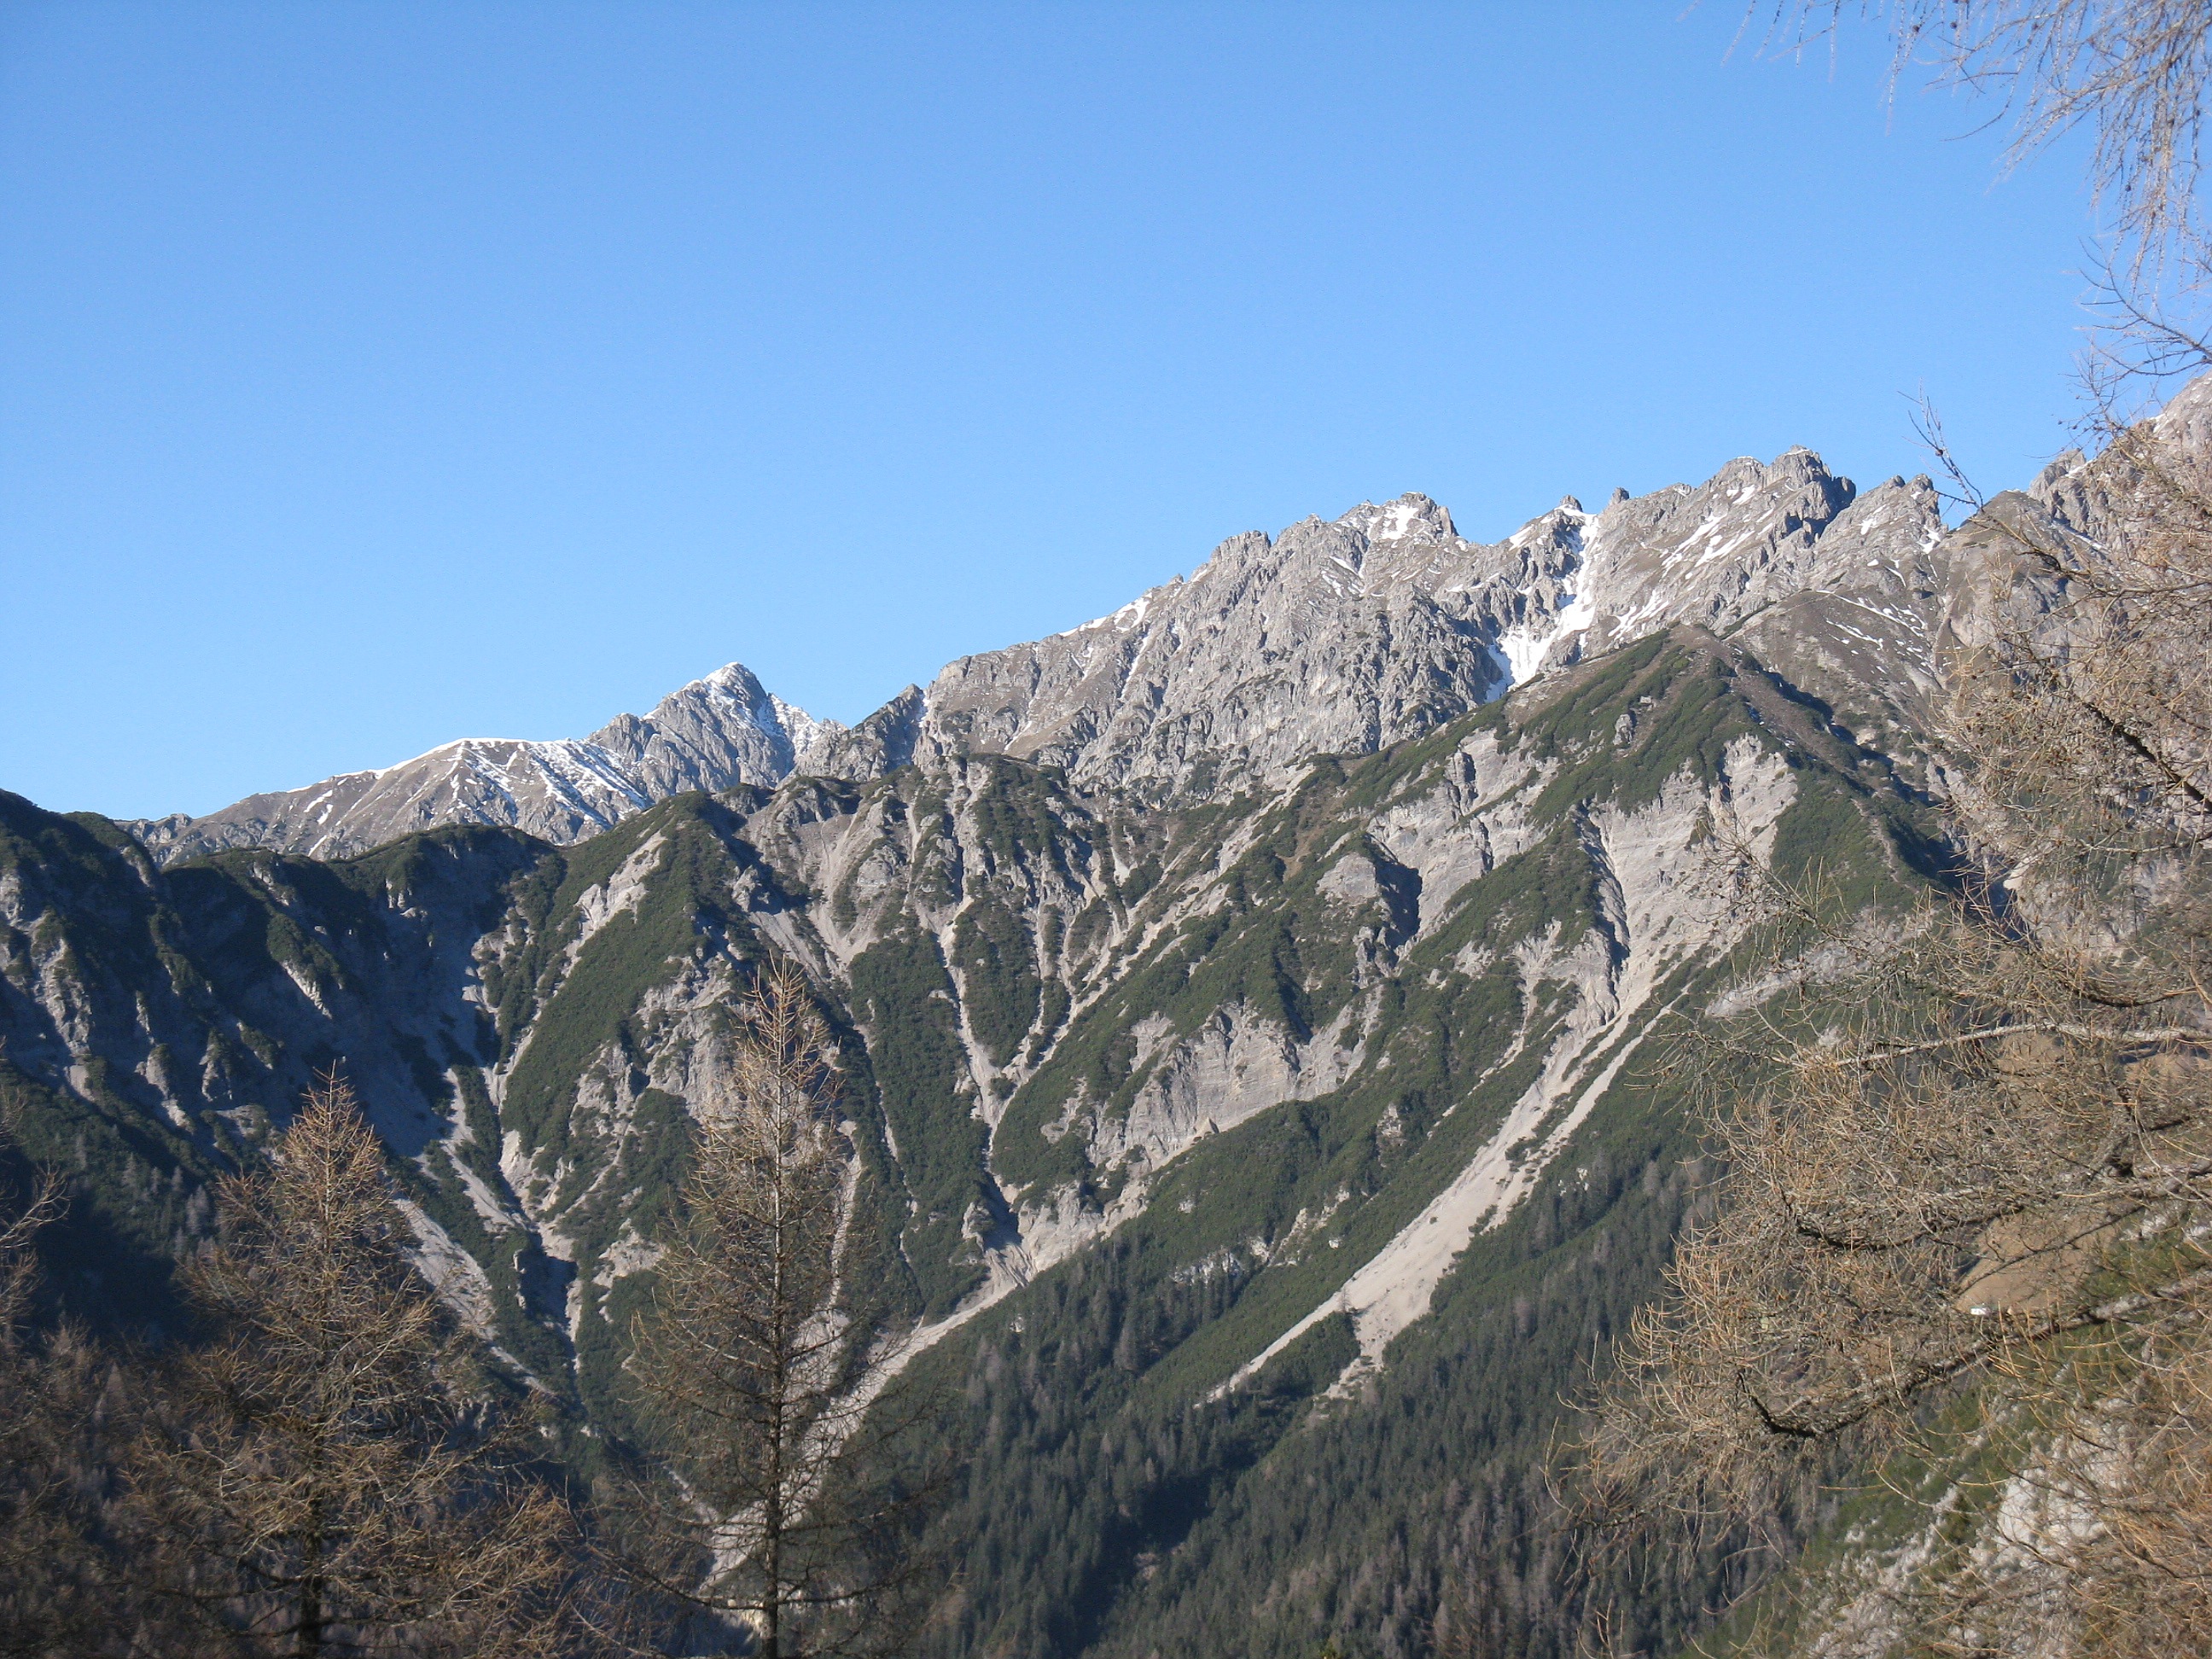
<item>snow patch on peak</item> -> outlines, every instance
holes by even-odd
[[[744,664],[733,661],[693,682],[694,685],[721,693],[744,703],[749,708],[754,707],[754,696],[761,690],[757,679]]]
[[[520,746],[529,740],[491,738],[469,738],[448,741],[422,753],[363,775],[380,780],[445,760],[450,769],[465,765],[473,767],[483,749],[495,746]]]
[[[796,770],[805,771],[823,747],[849,730],[843,723],[831,719],[814,717],[803,709],[770,693],[768,700],[772,714],[793,749]]]
[[[1114,611],[1053,635],[1056,638],[1068,638],[1096,629],[1110,627],[1118,630],[1123,630],[1142,623],[1151,611],[1156,589],[1144,594]]]
[[[1595,619],[1595,611],[1587,599],[1578,595],[1562,593],[1559,607],[1547,623],[1528,623],[1502,632],[1494,648],[1505,665],[1511,685],[1517,686],[1537,675],[1554,647],[1573,635],[1585,631]]]
[[[1602,515],[1584,510],[1576,497],[1569,495],[1563,498],[1559,505],[1527,522],[1510,537],[1504,545],[1516,550],[1545,532],[1563,527],[1581,533]]]

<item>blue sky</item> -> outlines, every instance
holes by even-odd
[[[1884,102],[1885,45],[1864,32],[1802,63],[1735,48],[1736,0],[1543,5],[289,4],[16,4],[0,24],[0,785],[54,807],[149,816],[396,761],[459,735],[575,736],[733,658],[812,712],[853,720],[951,657],[1074,625],[1199,562],[1221,538],[1421,489],[1487,538],[1572,493],[1639,492],[1805,442],[1862,483],[1923,469],[1901,395],[1925,386],[1985,482],[2017,483],[2066,442],[2087,209],[2072,150],[2004,179],[1976,106],[1911,88]]]

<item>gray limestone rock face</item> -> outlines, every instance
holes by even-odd
[[[1577,597],[1593,613],[1584,650],[1592,651],[1642,636],[1656,625],[1689,621],[1723,633],[1762,607],[1808,587],[1822,565],[1818,552],[1824,533],[1855,500],[1855,486],[1829,472],[1819,456],[1801,447],[1765,465],[1747,457],[1735,459],[1697,489],[1679,485],[1614,505],[1583,520]]]
[[[1368,751],[1474,708],[1504,688],[1479,623],[1444,604],[1407,568],[1428,564],[1434,549],[1460,546],[1441,507],[1412,496],[1375,528],[1395,537],[1378,543],[1352,521],[1304,520],[1274,539],[1253,532],[1226,542],[1191,579],[1155,589],[1112,615],[1050,638],[950,664],[926,692],[914,756],[927,763],[968,753],[998,752],[1065,769],[1084,787],[1127,789],[1147,799],[1206,795],[1236,782],[1267,778],[1316,753]]]
[[[2107,445],[2094,459],[2070,448],[2050,463],[2025,489],[2006,490],[1989,499],[1948,538],[1937,554],[1942,599],[1938,647],[1944,652],[1988,646],[2003,633],[2039,637],[2041,648],[2062,650],[2083,620],[2069,603],[2077,573],[2105,570],[2124,587],[2142,578],[2127,567],[2125,552],[2145,526],[2136,521],[2147,461],[2168,475],[2168,484],[2191,489],[2200,469],[2212,463],[2212,374],[2185,385],[2155,416]],[[2174,446],[2164,458],[2153,461],[2148,444]]]
[[[1841,726],[1863,747],[1893,752],[1911,735],[1929,730],[1939,699],[1938,641],[1947,604],[1945,572],[1949,564],[1940,495],[1923,475],[1909,481],[1894,477],[1854,501],[1820,537],[1802,586],[1746,619],[1735,637],[1790,683],[1828,702]]]
[[[742,782],[770,787],[796,769],[805,770],[801,757],[813,755],[844,732],[841,724],[817,720],[768,692],[744,665],[733,663],[669,695],[647,716],[620,715],[587,739],[619,765],[648,803],[694,789],[717,791]]]
[[[1700,487],[1676,486],[1635,499],[1620,491],[1595,514],[1570,499],[1497,545],[1466,541],[1443,507],[1419,494],[1293,526],[1273,539],[1255,532],[1225,541],[1195,574],[1152,590],[1120,611],[1066,633],[955,661],[916,700],[911,690],[876,719],[901,735],[898,744],[833,750],[827,759],[842,776],[864,777],[883,760],[938,764],[959,755],[999,752],[1063,769],[1079,786],[1159,801],[1217,798],[1238,787],[1274,786],[1316,754],[1366,754],[1436,727],[1542,672],[1686,622],[1724,633],[1794,601],[1838,643],[1804,659],[1816,676],[1923,687],[1935,613],[1931,552],[1942,535],[1939,499],[1928,480],[1893,480],[1859,504],[1854,487],[1802,448],[1767,464],[1740,459]]]
[[[842,730],[811,750],[803,771],[823,776],[859,781],[881,776],[913,761],[926,699],[921,688],[910,684],[884,706],[852,727]]]

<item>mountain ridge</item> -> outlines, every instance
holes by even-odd
[[[1882,637],[1835,615],[1799,617],[1788,634],[1834,635],[1826,653],[1798,652],[1798,670],[1842,695],[1904,682],[1929,687],[1936,583],[1924,558],[1942,533],[1940,501],[1929,480],[1893,478],[1864,497],[1802,447],[1765,464],[1738,457],[1701,486],[1676,485],[1586,513],[1571,497],[1494,545],[1466,541],[1443,506],[1419,493],[1224,541],[1199,567],[1076,629],[949,662],[927,687],[910,686],[852,727],[806,715],[735,662],[673,692],[645,717],[623,714],[580,741],[459,740],[391,768],[246,799],[212,813],[133,822],[132,830],[164,863],[240,845],[341,857],[442,823],[505,823],[569,845],[686,789],[775,786],[796,773],[864,781],[900,765],[994,752],[1062,768],[1078,785],[1164,802],[1281,780],[1309,754],[1371,752],[1467,713],[1550,667],[1685,620],[1725,631],[1788,599],[1881,592],[1896,603],[1859,609]],[[1871,718],[1899,725],[1893,698]],[[1888,659],[1875,667],[1852,661],[1869,649]]]
[[[684,790],[775,784],[844,733],[842,726],[812,716],[768,692],[744,665],[732,663],[673,691],[645,716],[621,714],[586,738],[549,740],[464,738],[381,769],[341,775],[296,789],[252,795],[211,814],[130,821],[133,832],[164,863],[237,847],[261,847],[318,857],[346,857],[417,831],[447,824],[505,824],[558,844],[573,844]]]

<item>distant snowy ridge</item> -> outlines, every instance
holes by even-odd
[[[449,743],[389,768],[337,776],[304,788],[253,796],[202,818],[179,814],[132,824],[140,839],[164,862],[238,846],[253,846],[322,858],[349,856],[415,831],[453,823],[509,825],[560,844],[581,841],[647,807],[690,789],[720,791],[746,784],[771,787],[845,730],[767,693],[750,671],[734,662],[675,691],[644,717],[623,714],[586,739],[469,738]]]

